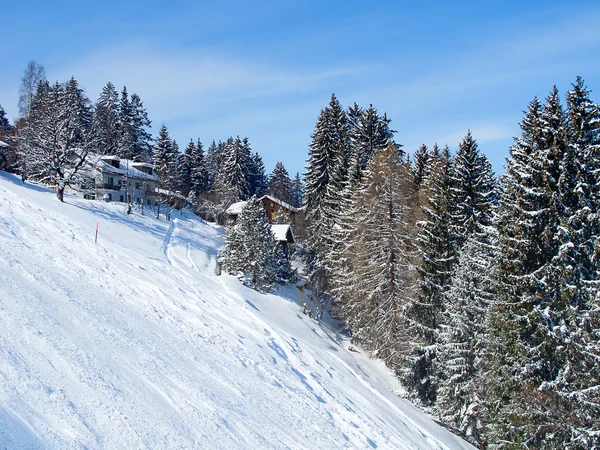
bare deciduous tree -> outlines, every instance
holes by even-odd
[[[18,104],[20,117],[27,118],[29,115],[32,101],[36,93],[39,83],[46,81],[45,67],[34,60],[28,61],[28,63],[24,72],[19,89],[19,99]]]

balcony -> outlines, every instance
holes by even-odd
[[[122,189],[120,185],[116,184],[99,184],[98,183],[97,188],[101,189],[110,190],[120,191]]]

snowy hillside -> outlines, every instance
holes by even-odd
[[[392,392],[401,388],[384,366],[346,348],[348,344],[332,331],[303,315],[297,303],[298,290],[290,286],[273,295],[264,295],[245,288],[234,277],[214,275],[215,258],[222,241],[222,231],[191,217],[177,217],[170,223],[137,213],[127,217],[122,206],[66,197],[66,204],[59,203],[52,192],[20,183],[17,178],[0,171],[0,448],[306,448],[459,449],[472,447],[439,426]],[[99,242],[94,244],[94,227],[99,221]]]

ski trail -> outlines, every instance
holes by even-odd
[[[172,220],[165,236],[162,246],[162,251],[165,257],[165,259],[169,265],[173,265],[171,260],[169,256],[169,250],[171,243],[172,238],[175,227],[175,222],[173,221]]]
[[[194,272],[198,273],[200,272],[192,257],[192,250],[191,245],[188,241],[186,248],[186,256],[190,266],[194,271]]]

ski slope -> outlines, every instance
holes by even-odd
[[[23,184],[15,177],[0,171],[0,448],[93,449],[97,448],[324,449],[349,448],[410,449],[460,449],[473,448],[438,425],[392,392],[401,388],[383,364],[347,350],[348,343],[336,333],[299,312],[297,288],[289,286],[272,295],[260,294],[243,286],[233,276],[215,276],[215,258],[222,243],[223,230],[191,217],[176,216],[171,222],[138,213],[127,216],[122,205],[81,200],[67,195],[62,205],[49,190]],[[94,243],[95,222],[99,223],[99,243]]]

